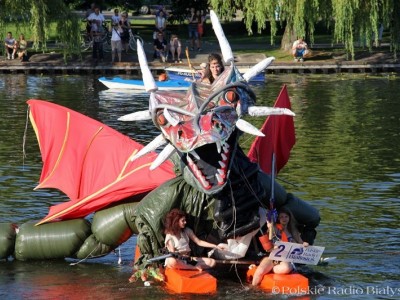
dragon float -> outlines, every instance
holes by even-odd
[[[12,256],[18,260],[66,258],[86,259],[106,255],[135,234],[140,255],[135,259],[137,268],[147,266],[149,259],[158,256],[164,245],[163,228],[163,217],[173,208],[180,208],[188,214],[188,224],[201,239],[216,242],[241,241],[256,234],[267,218],[273,218],[276,210],[284,206],[290,209],[301,226],[303,240],[313,243],[320,218],[318,211],[307,203],[286,191],[274,179],[276,168],[273,163],[270,175],[263,171],[257,161],[264,156],[271,162],[271,155],[253,152],[250,159],[239,146],[239,138],[245,132],[258,136],[260,142],[264,133],[243,119],[245,115],[292,119],[294,114],[288,107],[256,107],[256,96],[248,83],[250,79],[268,66],[275,58],[266,58],[242,76],[235,65],[232,52],[216,15],[211,11],[212,24],[219,41],[226,67],[224,71],[212,85],[194,82],[186,93],[159,91],[149,69],[142,45],[138,42],[138,55],[146,90],[150,93],[149,109],[122,116],[121,121],[142,121],[151,120],[161,132],[154,140],[144,147],[129,138],[102,124],[69,109],[46,101],[28,100],[30,118],[38,139],[43,160],[43,168],[38,188],[55,187],[64,192],[71,200],[51,207],[48,215],[39,222],[23,224],[19,226],[9,223],[0,223],[0,259]],[[193,247],[194,255],[204,255],[203,249]],[[90,223],[86,217],[95,211]],[[163,146],[163,150],[158,154],[154,151]]]

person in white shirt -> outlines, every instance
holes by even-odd
[[[111,39],[112,57],[112,63],[114,63],[115,59],[115,55],[117,52],[118,57],[118,61],[121,62],[121,54],[122,48],[121,35],[123,31],[121,27],[118,22],[116,22],[112,24],[111,29],[112,35]]]
[[[157,33],[159,32],[164,33],[166,29],[167,22],[164,13],[161,9],[155,19],[155,30],[153,34],[153,40],[157,39]]]
[[[118,9],[114,9],[114,14],[111,18],[112,22],[112,24],[119,23],[120,19],[119,11]]]
[[[89,15],[88,20],[92,22],[94,20],[100,21],[100,26],[102,26],[105,21],[104,15],[100,12],[100,8],[96,6],[94,9],[94,12]]]
[[[10,32],[8,32],[6,37],[4,41],[5,51],[7,54],[7,58],[8,60],[16,58],[15,57],[15,56],[18,46],[17,48],[17,43],[15,39],[12,37],[12,33]]]

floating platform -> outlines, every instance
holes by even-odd
[[[184,293],[201,294],[211,294],[217,292],[217,279],[208,273],[204,271],[201,272],[196,270],[182,270],[178,269],[166,268],[165,270],[166,284],[167,289],[175,293],[179,293],[180,294]]]
[[[307,294],[309,289],[309,283],[308,278],[302,275],[297,273],[287,274],[279,274],[269,273],[264,276],[259,287],[264,290],[270,293],[277,294],[297,295],[300,294]],[[252,279],[255,272],[256,268],[252,268],[247,271],[247,281],[251,282]]]

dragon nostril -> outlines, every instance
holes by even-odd
[[[181,139],[183,134],[183,131],[182,130],[178,130],[178,138]]]

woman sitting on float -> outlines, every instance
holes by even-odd
[[[279,211],[278,218],[278,223],[273,227],[277,239],[283,242],[287,242],[303,244],[304,248],[310,245],[306,242],[302,241],[300,233],[297,228],[297,223],[291,212],[287,209],[283,208]],[[293,264],[289,262],[274,261],[265,256],[261,261],[254,274],[252,281],[252,285],[255,286],[259,285],[264,275],[272,271],[277,274],[288,274],[292,272],[294,268]],[[267,221],[268,233],[272,227],[271,223]],[[270,249],[264,249],[267,250],[272,250]]]
[[[169,252],[177,254],[176,257],[168,257],[165,262],[165,266],[167,267],[179,269],[189,269],[200,270],[211,268],[215,266],[216,262],[214,259],[206,257],[190,257],[191,250],[189,244],[189,240],[191,240],[199,246],[209,248],[217,248],[223,250],[226,246],[223,244],[216,245],[199,239],[190,228],[186,227],[186,213],[178,209],[172,209],[166,216],[164,225],[166,237],[165,240],[165,245]]]

